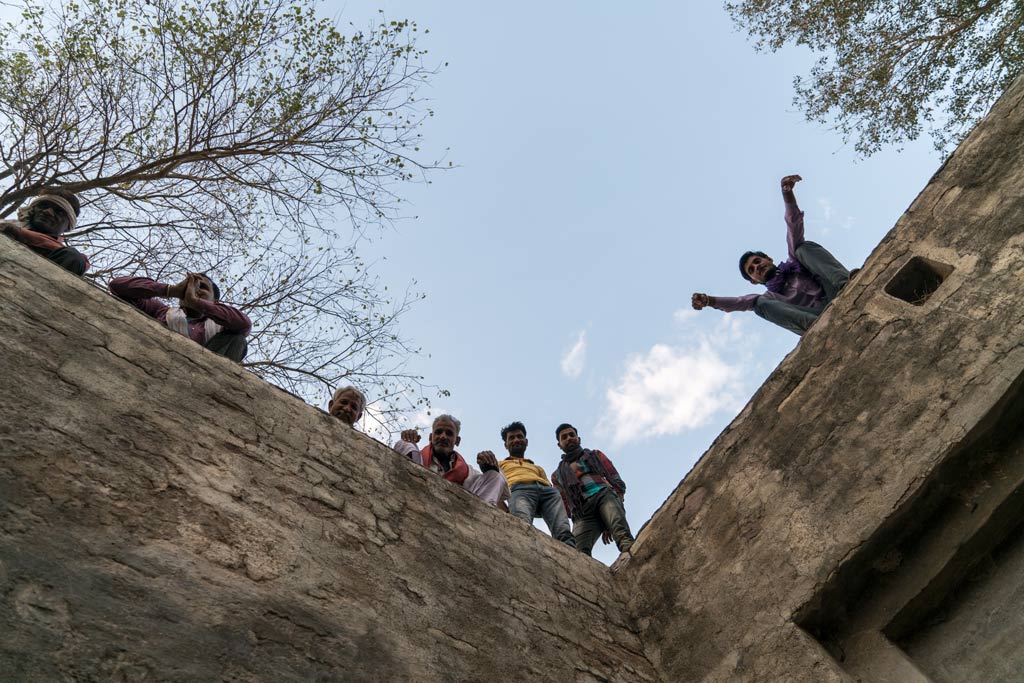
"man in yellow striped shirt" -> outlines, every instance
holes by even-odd
[[[574,548],[576,544],[560,494],[551,484],[543,468],[524,457],[528,443],[525,426],[516,420],[501,430],[501,437],[510,456],[498,462],[511,490],[509,508],[512,514],[532,525],[535,517],[543,517],[552,537]]]

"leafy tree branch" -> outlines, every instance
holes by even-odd
[[[813,121],[834,125],[861,155],[870,155],[886,145],[916,140],[924,131],[931,135],[937,149],[946,151],[958,143],[1024,67],[1024,5],[1015,0],[987,0],[976,2],[957,0],[797,0],[783,3],[766,0],[744,0],[725,3],[737,26],[754,36],[756,49],[773,52],[788,44],[805,46],[820,56],[808,75],[795,77],[795,104]]]

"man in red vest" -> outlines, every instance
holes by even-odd
[[[415,445],[421,438],[416,430],[403,430],[401,440],[395,444],[394,450],[438,474],[448,481],[460,486],[492,505],[507,509],[505,502],[509,496],[508,486],[493,453],[485,452],[478,453],[477,462],[481,471],[471,466],[455,449],[461,442],[460,432],[461,422],[451,415],[446,414],[436,417],[433,423],[428,445],[418,451]]]

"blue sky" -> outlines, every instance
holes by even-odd
[[[796,188],[810,239],[821,242],[849,267],[859,266],[928,181],[943,160],[927,140],[860,161],[835,132],[806,121],[792,104],[792,77],[808,70],[814,58],[795,47],[773,55],[757,54],[718,3],[547,3],[391,2],[375,3],[325,4],[325,11],[361,27],[382,8],[388,19],[410,18],[429,31],[422,43],[436,63],[449,63],[422,92],[436,113],[424,130],[428,154],[447,149],[456,169],[434,174],[431,183],[398,188],[415,220],[402,220],[363,250],[389,287],[402,288],[414,279],[426,296],[402,322],[402,331],[423,347],[425,355],[409,360],[412,369],[453,392],[450,398],[434,401],[434,412],[451,412],[463,421],[461,453],[471,457],[484,448],[505,456],[498,432],[508,421],[522,420],[530,431],[528,456],[551,472],[559,457],[553,430],[563,420],[577,425],[585,446],[601,449],[612,458],[629,487],[625,505],[634,533],[644,524],[799,338],[748,313],[693,312],[688,305],[692,291],[729,296],[756,291],[737,274],[736,259],[745,249],[761,249],[780,259],[787,253],[779,179],[794,172],[805,178]],[[607,563],[617,556],[613,546],[597,546],[594,556]]]

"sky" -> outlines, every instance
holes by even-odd
[[[449,398],[433,400],[433,413],[449,412],[463,421],[461,452],[472,462],[482,449],[506,456],[498,431],[513,419],[526,423],[530,445],[526,455],[551,473],[560,458],[553,429],[562,421],[576,425],[585,447],[600,449],[611,458],[628,486],[624,507],[636,534],[800,338],[749,313],[694,312],[688,303],[693,292],[730,296],[759,291],[740,278],[736,262],[743,251],[757,248],[781,260],[787,255],[779,178],[790,173],[804,176],[795,193],[805,215],[807,238],[822,243],[849,268],[860,266],[942,163],[928,139],[862,159],[829,127],[807,122],[792,102],[792,78],[809,70],[814,56],[799,48],[759,55],[717,2],[562,3],[372,2],[325,3],[324,13],[363,28],[383,8],[386,19],[412,19],[429,31],[420,44],[442,69],[420,93],[436,113],[423,130],[427,157],[446,153],[454,168],[431,175],[431,182],[395,188],[407,203],[406,216],[361,249],[383,282],[400,291],[411,283],[428,297],[403,318],[401,330],[425,351],[409,360],[409,368],[452,392]],[[605,564],[615,561],[617,550],[597,544],[593,555]],[[429,416],[410,416],[410,426],[429,427]]]

